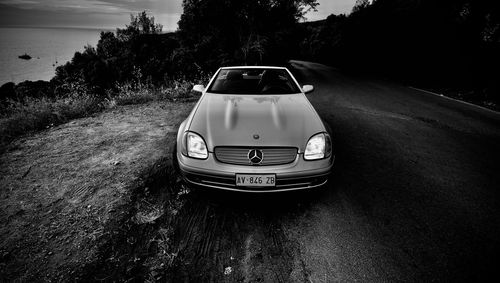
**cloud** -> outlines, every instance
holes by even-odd
[[[136,14],[141,11],[145,10],[155,17],[156,21],[164,26],[164,30],[172,31],[177,28],[177,23],[182,12],[181,0],[166,1],[164,0],[148,0],[142,1],[124,0],[26,0],[0,0],[0,26],[7,26],[19,25],[26,26],[76,26],[108,28],[119,27],[124,27],[130,20],[130,14]]]
[[[182,14],[182,0],[144,0],[140,1],[130,0],[105,0],[101,1],[110,5],[118,7],[122,7],[123,9],[136,11],[149,10],[159,13],[178,14]]]
[[[42,0],[0,0],[0,3],[6,5],[22,9],[54,11],[86,12],[107,13],[124,13],[137,12],[145,10],[154,11],[158,13],[165,13],[176,14],[182,12],[181,0],[144,0],[140,1],[130,0]]]

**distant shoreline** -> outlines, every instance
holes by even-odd
[[[117,32],[115,31],[119,28],[107,27],[96,27],[74,26],[33,26],[25,25],[27,26],[11,25],[7,25],[3,26],[0,26],[0,29],[5,28],[5,29],[9,28],[30,29],[74,29],[92,31],[94,31]],[[165,34],[168,33],[175,32],[175,30],[163,30],[161,33]]]

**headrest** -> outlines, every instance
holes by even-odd
[[[241,72],[239,71],[231,71],[227,74],[226,79],[227,80],[233,81],[238,80],[242,80],[243,78],[243,76]]]

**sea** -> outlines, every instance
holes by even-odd
[[[0,27],[0,85],[11,81],[16,83],[28,80],[34,81],[39,80],[49,80],[54,77],[56,67],[62,65],[71,60],[76,51],[83,51],[86,45],[96,46],[100,36],[101,29],[77,28],[43,28],[9,27]],[[19,55],[27,54],[33,57],[29,60],[20,59]]]

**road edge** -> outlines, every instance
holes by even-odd
[[[422,92],[436,96],[444,98],[448,100],[454,101],[480,109],[493,114],[500,115],[500,112],[485,107],[480,105],[475,104],[462,100],[457,99],[437,93],[423,89],[411,86],[406,86],[411,89]]]

